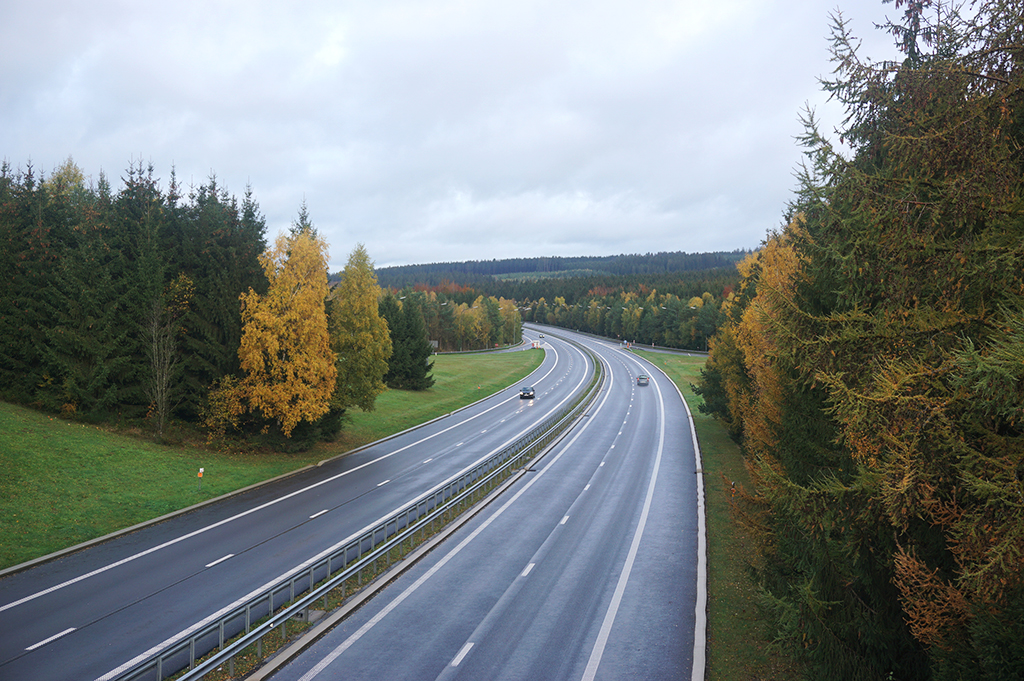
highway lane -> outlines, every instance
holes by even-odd
[[[697,592],[697,489],[693,443],[687,413],[674,386],[647,363],[606,343],[586,339],[610,369],[604,392],[585,420],[515,485],[420,562],[273,677],[275,681],[326,681],[336,679],[555,679],[690,678],[694,663]],[[634,377],[641,372],[653,377],[649,386],[638,388]],[[703,679],[702,630],[697,673]]]
[[[0,580],[0,679],[100,679],[156,647],[170,641],[298,565],[355,535],[429,488],[443,482],[526,431],[560,406],[587,383],[593,367],[577,348],[553,338],[542,366],[527,380],[537,386],[536,400],[519,400],[518,385],[450,417],[295,476]]]

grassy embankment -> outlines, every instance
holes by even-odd
[[[201,446],[166,446],[0,402],[0,569],[74,545],[317,462],[455,410],[519,380],[539,366],[544,354],[538,351],[436,357],[434,368],[435,386],[423,392],[389,391],[378,398],[374,413],[354,412],[340,439],[300,454],[224,452]],[[199,467],[205,468],[200,486]]]
[[[708,551],[708,681],[751,681],[799,678],[799,672],[792,662],[769,647],[773,634],[770,623],[761,614],[756,604],[756,588],[745,570],[754,550],[743,530],[733,522],[730,511],[730,481],[749,487],[749,481],[738,446],[713,418],[697,411],[701,398],[693,393],[690,385],[698,383],[705,358],[640,351],[636,352],[661,368],[679,387],[692,413],[702,453],[707,513]]]

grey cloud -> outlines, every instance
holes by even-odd
[[[0,154],[16,166],[31,162],[47,172],[71,154],[86,173],[118,178],[133,157],[149,160],[166,182],[172,165],[183,183],[200,182],[215,171],[222,186],[239,195],[250,181],[273,234],[287,227],[304,198],[319,229],[331,243],[332,268],[340,268],[356,241],[362,241],[379,265],[446,260],[671,250],[729,250],[756,246],[779,221],[794,184],[791,173],[802,156],[792,138],[799,133],[798,112],[804,102],[824,106],[816,78],[829,72],[826,38],[831,4],[777,0],[497,2],[491,0],[323,2],[76,3],[64,2],[11,3],[0,9],[0,55],[6,76],[0,94]],[[873,49],[889,43],[870,29],[888,9],[871,0],[857,0],[844,9]]]

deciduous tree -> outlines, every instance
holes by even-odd
[[[331,409],[342,411],[354,406],[366,411],[373,410],[376,397],[386,389],[383,379],[388,370],[388,361],[392,354],[392,343],[387,323],[379,314],[378,302],[382,293],[375,276],[372,263],[363,245],[359,244],[351,253],[338,285],[331,293],[329,304],[329,324],[332,349],[336,356],[337,381]]]
[[[266,295],[262,295],[251,289],[241,297],[243,328],[239,358],[245,376],[240,385],[242,403],[250,410],[277,421],[283,434],[288,437],[300,421],[314,421],[328,412],[337,374],[329,336],[325,302],[327,295],[327,243],[309,233],[298,233],[291,237],[279,236],[274,246],[260,257],[269,284]]]

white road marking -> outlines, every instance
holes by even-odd
[[[366,526],[357,532],[342,540],[318,554],[291,569],[287,572],[261,586],[254,589],[249,593],[236,600],[234,603],[229,604],[200,621],[192,625],[186,629],[145,651],[99,678],[95,681],[110,681],[137,664],[149,658],[168,647],[181,641],[210,623],[216,621],[221,617],[231,611],[265,591],[289,575],[296,571],[303,570],[316,563],[354,539],[377,525],[385,519],[400,509],[395,508],[392,512],[381,517]],[[437,433],[414,443],[350,470],[338,475],[330,479],[310,486],[307,490],[314,488],[329,481],[342,476],[369,465],[375,462],[388,457],[430,439],[440,433]],[[512,443],[526,431],[522,432],[499,446],[498,448],[479,458],[476,462],[472,463],[464,470],[468,470],[481,463],[498,451]],[[40,593],[4,607],[0,607],[0,611],[36,597],[43,594],[44,592]],[[564,405],[571,397],[567,397],[554,406],[549,413],[553,413]],[[306,490],[299,490],[278,500],[269,502],[260,508],[272,505],[278,501],[298,494]],[[442,486],[456,479],[462,473],[460,472],[453,475],[447,480],[442,482],[439,486]],[[494,406],[480,413],[485,413],[505,403],[501,402]],[[241,514],[235,517],[240,517],[260,509],[254,509]],[[456,427],[461,424],[457,424],[439,432],[443,433]],[[215,526],[211,526],[195,532],[192,534],[198,534]],[[78,581],[85,578],[84,576],[69,582],[62,586]],[[94,574],[105,571],[112,565],[107,568],[102,568],[93,573]],[[167,544],[174,544],[184,538],[180,538]],[[50,589],[46,593],[53,591],[61,587],[59,586]],[[217,524],[224,524],[232,519],[227,519]],[[138,555],[122,562],[126,562],[140,556]],[[582,377],[577,388],[583,383],[584,379]],[[146,552],[149,553],[161,547],[157,547]],[[523,490],[527,489],[532,485],[532,481]],[[539,480],[539,475],[532,480]],[[427,496],[425,492],[420,498]],[[577,439],[573,438],[570,445]],[[586,430],[586,424],[581,431]],[[560,458],[556,457],[552,463]],[[415,503],[415,499],[409,503]],[[384,618],[382,613],[380,619]],[[395,602],[395,607],[399,604]],[[366,628],[372,628],[372,625]],[[595,413],[600,410],[600,407]]]
[[[318,517],[329,512],[329,509],[325,509],[310,516],[309,515],[310,520]]]
[[[453,667],[457,667],[469,652],[473,646],[473,642],[467,642],[460,651],[456,657],[452,660],[451,665]]]
[[[590,484],[588,484],[584,487],[584,491],[588,491],[590,487]]]
[[[378,483],[377,487],[380,487],[390,482],[391,480],[389,479]]]
[[[298,681],[311,681],[322,672],[347,650],[395,609],[435,574],[440,570],[498,518],[552,468],[596,419],[591,419],[584,424],[564,448],[518,491],[437,563],[373,617],[326,656],[303,676]],[[607,401],[610,391],[606,394],[593,414],[599,413]]]
[[[0,606],[0,612],[10,609],[120,566],[150,554],[194,537],[221,526],[270,507],[293,497],[334,481],[375,463],[379,462],[461,426],[517,398],[512,396],[475,415],[435,433],[355,467],[283,496],[173,539],[92,571],[17,600]],[[553,371],[553,367],[547,374],[539,378],[537,382],[544,380]],[[560,407],[561,403],[553,408],[552,412]]]
[[[43,646],[68,634],[76,630],[76,628],[72,627],[31,646],[28,647],[24,650],[28,651],[32,651]]]
[[[526,567],[521,574],[521,577],[526,577],[531,572],[535,565],[535,563],[529,563]]]
[[[225,556],[204,566],[207,568],[209,568],[214,566],[233,557],[235,554],[232,553]]]
[[[560,521],[560,525],[565,525],[569,518],[569,516],[567,515],[563,517],[564,518]]]
[[[432,461],[433,459],[434,458],[429,458],[425,460],[424,459],[423,463],[428,463]]]
[[[582,679],[582,681],[593,681],[600,663],[636,557],[650,511],[664,448],[665,434],[665,412],[664,403],[658,383],[655,383],[661,410],[658,448],[640,519],[618,581]]]

